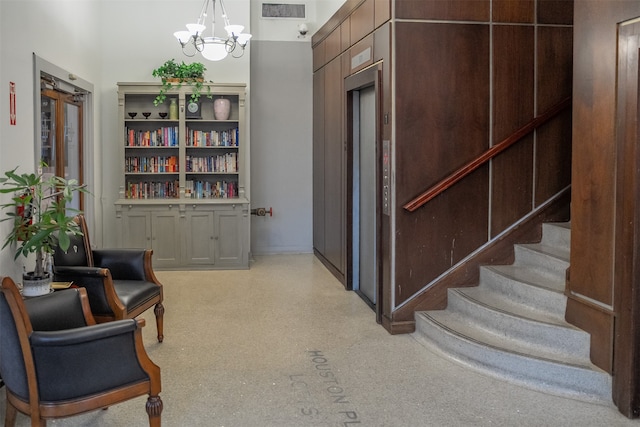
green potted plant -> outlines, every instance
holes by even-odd
[[[68,233],[82,234],[73,217],[80,212],[67,206],[76,192],[87,192],[87,190],[74,179],[67,180],[53,175],[46,176],[40,172],[18,174],[16,168],[7,172],[0,179],[0,193],[12,193],[12,200],[0,206],[7,214],[1,221],[9,221],[13,224],[2,248],[15,244],[15,259],[35,253],[35,266],[33,270],[23,274],[23,295],[34,296],[49,292],[50,274],[45,264],[49,260],[57,244],[65,251],[69,249],[70,241]]]
[[[178,88],[185,84],[192,85],[191,102],[198,102],[203,87],[204,79],[204,73],[206,70],[204,64],[197,62],[186,64],[182,62],[179,64],[173,59],[167,61],[162,65],[152,71],[152,76],[160,78],[162,82],[162,86],[158,95],[153,102],[155,106],[164,102],[166,98],[166,92],[174,88]],[[207,96],[211,98],[210,89],[209,87]]]

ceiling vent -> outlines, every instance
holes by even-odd
[[[293,4],[271,3],[262,3],[262,18],[288,18],[305,19],[305,4]]]

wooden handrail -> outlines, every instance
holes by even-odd
[[[520,128],[511,135],[500,142],[494,145],[475,159],[466,164],[438,183],[419,195],[403,206],[406,211],[413,212],[461,180],[479,167],[505,150],[535,129],[548,121],[571,104],[571,96],[567,98],[555,105]]]

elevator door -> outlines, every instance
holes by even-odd
[[[359,199],[354,201],[354,212],[357,212],[358,217],[354,219],[354,232],[357,232],[357,237],[354,241],[354,246],[358,245],[357,256],[354,256],[354,271],[359,272],[354,276],[358,282],[354,284],[354,288],[358,290],[360,295],[372,306],[377,305],[377,272],[376,199],[376,115],[375,86],[359,89],[359,96],[353,98],[358,105],[354,105],[359,114],[354,114],[354,120],[359,122],[354,124],[355,135],[354,142],[354,196]]]

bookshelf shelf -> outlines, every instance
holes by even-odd
[[[121,161],[119,195],[115,205],[119,229],[119,244],[123,247],[151,247],[154,251],[154,267],[161,269],[205,269],[248,268],[250,204],[249,189],[249,142],[246,131],[245,114],[246,84],[206,84],[210,89],[204,89],[196,112],[187,108],[190,101],[189,85],[172,89],[164,103],[156,106],[152,103],[162,87],[157,83],[118,83],[118,117],[122,132],[122,140],[112,142],[118,147]],[[231,112],[228,120],[215,120],[213,102],[220,96],[231,101]],[[175,99],[178,105],[178,120],[168,119],[170,100]],[[206,97],[209,91],[214,98]],[[142,114],[150,113],[148,119]]]

